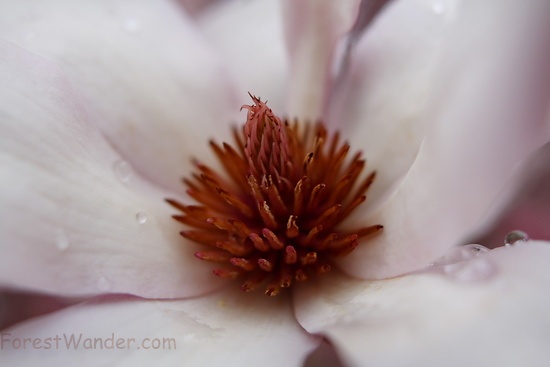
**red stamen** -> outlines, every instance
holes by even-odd
[[[183,181],[190,196],[201,205],[185,205],[168,198],[166,203],[183,213],[172,218],[192,229],[180,232],[185,238],[211,248],[194,253],[198,259],[227,264],[227,268],[216,268],[213,272],[216,276],[227,279],[240,279],[242,291],[250,292],[262,286],[266,295],[273,296],[297,282],[303,282],[315,276],[324,274],[332,269],[333,258],[350,254],[359,244],[359,239],[381,232],[381,224],[343,231],[339,227],[352,212],[366,201],[366,193],[375,178],[374,172],[364,179],[360,178],[366,164],[359,152],[349,159],[350,145],[340,143],[339,133],[330,135],[322,124],[315,126],[284,123],[258,98],[251,96],[255,104],[242,106],[249,112],[243,129],[232,129],[235,145],[209,143],[223,170],[219,172],[195,160],[196,172]]]

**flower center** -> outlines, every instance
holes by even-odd
[[[206,246],[205,250],[195,253],[196,258],[221,264],[212,271],[217,277],[241,280],[242,291],[251,291],[263,286],[266,295],[273,296],[294,284],[330,271],[335,257],[347,255],[358,246],[360,238],[376,233],[382,229],[380,224],[349,230],[342,229],[342,223],[366,198],[365,194],[375,178],[375,171],[365,178],[360,177],[365,165],[360,153],[348,158],[349,144],[340,144],[338,132],[330,137],[322,123],[314,125],[283,122],[258,98],[251,96],[254,104],[241,107],[248,110],[247,120],[242,131],[233,130],[236,145],[210,143],[225,172],[218,173],[199,162],[194,162],[197,172],[189,179],[184,180],[188,192],[200,205],[187,205],[171,199],[166,201],[183,213],[173,218],[193,229],[180,232],[183,237]]]

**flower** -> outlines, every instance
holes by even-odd
[[[0,13],[0,63],[1,162],[0,199],[2,203],[0,283],[7,288],[91,298],[84,302],[17,325],[2,332],[2,360],[22,363],[95,364],[297,365],[320,343],[322,334],[330,340],[346,365],[511,365],[543,365],[548,360],[548,300],[544,291],[550,281],[546,268],[550,248],[547,243],[534,241],[473,256],[470,247],[459,248],[459,260],[469,256],[473,260],[446,264],[403,277],[422,268],[495,218],[504,191],[514,181],[515,168],[548,139],[549,49],[548,35],[550,3],[540,0],[522,2],[472,1],[394,1],[367,27],[358,26],[350,33],[349,54],[339,41],[351,28],[360,5],[356,2],[303,1],[287,2],[231,2],[189,17],[172,2],[59,2],[13,2]],[[343,273],[321,279],[315,287],[305,286],[287,297],[244,296],[231,285],[213,279],[208,267],[193,258],[194,247],[178,237],[179,230],[162,198],[185,195],[178,182],[193,155],[212,159],[205,142],[213,135],[221,140],[247,89],[269,100],[273,109],[304,119],[323,117],[369,159],[370,168],[379,172],[368,210],[354,217],[356,222],[384,223],[384,233],[340,263]],[[80,335],[91,343],[103,343],[103,349],[53,350],[45,344]],[[159,350],[143,341],[160,343],[173,337],[178,348]],[[120,348],[106,348],[110,336],[124,339]]]

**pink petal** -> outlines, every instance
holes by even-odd
[[[370,168],[378,171],[377,178],[369,192],[369,203],[375,204],[373,199],[381,199],[385,193],[394,189],[394,183],[407,172],[415,158],[430,121],[426,115],[434,85],[434,80],[447,34],[454,23],[449,20],[449,16],[435,13],[432,7],[439,2],[415,0],[391,2],[372,23],[353,48],[346,73],[335,87],[328,116],[330,126],[341,131],[353,148],[362,150]]]
[[[304,364],[303,367],[328,367],[326,366],[335,367],[345,367],[341,362],[335,351],[334,347],[324,340],[323,341],[320,346],[313,352],[309,355]]]
[[[178,1],[185,9],[190,15],[195,16],[199,14],[210,6],[214,5],[219,0],[178,0]]]
[[[105,297],[57,312],[51,315],[35,319],[3,332],[4,347],[2,351],[2,363],[30,366],[43,366],[45,361],[51,365],[64,365],[95,366],[101,365],[134,366],[263,366],[300,366],[305,356],[319,344],[319,338],[307,335],[294,320],[288,299],[284,297],[273,299],[260,294],[245,294],[232,288],[195,299],[171,301],[144,300],[127,297]],[[47,338],[54,338],[60,336],[59,349],[54,348],[55,340],[50,350],[29,348],[25,350],[15,349],[13,341],[19,338],[39,339],[45,347]],[[83,348],[85,338],[101,338],[104,346],[109,346],[109,338],[113,338],[115,347],[117,339],[122,337],[121,348],[103,349],[99,347],[92,349]],[[73,337],[83,336],[79,350],[67,350],[64,338]]]
[[[481,262],[494,269],[495,274],[486,278],[477,279],[426,273],[379,281],[362,281],[343,276],[326,278],[318,285],[297,292],[297,318],[307,331],[326,335],[333,342],[347,366],[423,366],[427,367],[498,366],[546,366],[550,357],[548,346],[550,331],[550,299],[547,290],[550,285],[548,266],[550,259],[550,242],[531,242],[526,244],[495,250],[466,264],[464,270],[475,272]]]
[[[290,63],[290,74],[287,87],[287,112],[292,119],[296,117],[312,121],[321,117],[324,111],[331,83],[331,68],[335,60],[337,43],[352,27],[357,17],[359,6],[359,0],[332,1],[328,0],[290,0],[283,2],[285,21],[285,37],[289,49]]]
[[[197,295],[219,287],[221,283],[210,273],[210,269],[193,257],[193,246],[179,236],[180,228],[171,217],[173,211],[162,202],[164,193],[144,184],[137,174],[127,183],[118,171],[121,159],[104,140],[96,126],[92,125],[86,107],[59,69],[43,59],[2,41],[0,47],[0,153],[1,178],[0,183],[0,285],[62,294],[77,295],[107,292],[131,293],[147,297],[179,297]]]
[[[353,255],[343,260],[342,267],[347,273],[363,278],[380,278],[398,275],[423,267],[448,249],[487,224],[497,213],[499,196],[514,177],[514,169],[532,152],[548,140],[550,131],[546,118],[550,93],[550,42],[540,35],[550,34],[550,3],[534,0],[528,3],[465,2],[456,10],[454,24],[442,53],[444,57],[439,65],[438,82],[430,101],[430,110],[426,117],[431,124],[415,161],[400,187],[379,212],[367,220],[385,225],[383,234],[359,247]]]
[[[215,49],[219,58],[230,71],[233,80],[239,93],[238,97],[242,99],[247,91],[268,101],[270,107],[277,113],[284,112],[285,92],[284,88],[288,75],[288,60],[283,37],[282,12],[280,5],[277,1],[267,0],[233,0],[221,2],[207,9],[197,17],[198,26],[204,36]],[[241,99],[241,104],[250,102],[246,96],[246,100]]]
[[[147,178],[170,189],[184,192],[179,179],[189,166],[190,155],[213,158],[207,143],[210,138],[229,139],[229,124],[236,116],[239,107],[247,97],[244,91],[234,95],[223,68],[223,60],[217,59],[198,34],[191,21],[180,7],[172,1],[138,2],[127,0],[114,2],[106,0],[79,3],[62,1],[39,2],[23,0],[0,6],[0,36],[33,52],[57,61],[66,69],[68,75],[98,112],[97,123],[111,144]]]
[[[37,316],[48,314],[78,303],[83,300],[79,298],[65,298],[33,293],[29,293],[2,291],[0,294],[0,331],[15,324]]]

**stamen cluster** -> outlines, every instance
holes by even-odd
[[[375,172],[360,180],[365,164],[359,152],[348,160],[349,144],[340,144],[338,132],[329,138],[326,128],[321,124],[300,126],[297,121],[292,124],[279,118],[259,99],[252,96],[254,104],[242,106],[249,111],[243,130],[232,130],[236,145],[209,143],[226,172],[219,174],[198,161],[194,162],[198,171],[189,179],[183,179],[189,193],[200,205],[185,205],[171,199],[166,200],[183,214],[172,217],[193,229],[180,232],[183,237],[206,246],[205,250],[195,253],[196,258],[221,264],[212,271],[221,278],[241,279],[243,291],[251,291],[263,286],[266,295],[273,296],[296,283],[327,272],[333,267],[332,258],[348,254],[358,246],[360,238],[381,231],[382,225],[376,225],[350,230],[340,229],[342,223],[366,198],[365,194],[375,178]]]

